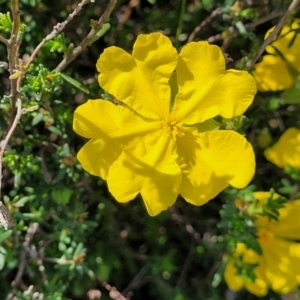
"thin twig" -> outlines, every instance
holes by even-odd
[[[188,273],[191,267],[195,253],[195,246],[193,242],[190,246],[190,248],[187,256],[186,257],[185,262],[181,270],[181,273],[178,280],[176,284],[176,287],[181,287],[183,286],[186,279]]]
[[[25,66],[22,69],[22,75],[18,77],[17,84],[17,88],[19,91],[21,83],[21,82],[24,76],[30,65],[42,47],[49,41],[54,38],[60,33],[61,33],[71,20],[73,20],[75,16],[77,16],[82,9],[84,5],[91,2],[91,0],[82,0],[77,6],[73,12],[69,14],[69,15],[66,19],[66,20],[61,23],[56,24],[50,34],[47,35],[39,44],[34,50],[27,61]]]
[[[2,170],[4,153],[10,139],[24,111],[22,108],[22,104],[20,99],[18,97],[17,102],[17,112],[14,119],[13,123],[10,128],[4,140],[1,144],[0,153],[0,198],[1,200],[2,181]]]
[[[36,109],[36,105],[35,107],[26,108],[22,108],[22,103],[20,99],[18,97],[16,107],[17,105],[17,111],[13,122],[5,138],[1,143],[0,154],[0,222],[4,227],[6,229],[11,226],[12,222],[11,218],[7,209],[1,200],[2,182],[2,178],[3,160],[5,151],[9,141],[12,136],[13,133],[16,128],[19,121],[22,115],[23,114],[32,111]]]
[[[250,30],[253,29],[258,26],[274,19],[283,15],[285,13],[281,11],[280,12],[276,12],[269,14],[271,15],[264,16],[256,21],[251,23],[245,24],[245,27]],[[207,41],[210,43],[214,43],[217,41],[223,40],[224,38],[224,34],[222,33],[218,33],[220,34],[217,34],[208,38]],[[225,38],[231,36],[233,37],[239,31],[233,26],[231,26],[226,29],[227,34]]]
[[[10,300],[14,299],[14,292],[16,288],[21,282],[25,268],[27,259],[27,253],[31,242],[39,227],[39,223],[32,223],[29,227],[25,236],[25,238],[23,244],[23,248],[20,254],[19,261],[18,270],[16,275],[14,279],[11,284],[11,285],[13,289],[7,297],[6,300]]]
[[[0,67],[6,69],[8,69],[9,66],[7,62],[1,61],[0,62]]]
[[[7,46],[8,48],[9,44],[9,41],[7,39],[0,35],[0,42],[1,42]]]
[[[214,17],[221,14],[222,12],[223,11],[219,8],[213,10],[210,15],[197,26],[190,35],[188,39],[188,43],[189,42],[193,41],[197,33],[202,30],[205,26],[211,22]]]
[[[113,286],[112,286],[105,282],[102,282],[102,284],[109,293],[110,298],[114,299],[115,300],[128,300]]]
[[[64,57],[63,59],[55,69],[56,71],[60,72],[81,53],[89,46],[92,40],[99,31],[107,21],[113,10],[117,2],[117,0],[111,0],[108,4],[106,9],[100,18],[92,28],[89,33],[82,41],[72,52],[71,54]]]
[[[128,285],[121,293],[122,295],[126,295],[138,287],[147,273],[147,267],[144,266],[137,274]]]
[[[277,25],[276,25],[274,29],[268,37],[269,38],[266,38],[257,52],[256,56],[252,59],[247,62],[245,70],[250,70],[256,62],[261,56],[265,50],[267,46],[275,40],[280,32],[286,21],[291,14],[296,8],[299,4],[300,0],[293,0],[285,13],[279,21]]]
[[[20,17],[19,2],[18,0],[12,0],[11,3],[11,11],[13,19],[13,24],[12,29],[11,36],[8,42],[8,54],[9,70],[11,76],[14,72],[17,64],[18,64],[19,50],[18,35],[21,23]],[[10,121],[12,122],[15,111],[16,103],[18,95],[16,80],[12,79],[11,80],[11,112]]]

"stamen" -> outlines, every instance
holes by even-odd
[[[260,228],[257,232],[257,235],[260,243],[266,245],[271,244],[271,243],[274,239],[274,234],[270,231],[264,228]]]
[[[163,127],[167,127],[170,131],[171,129],[172,136],[175,142],[177,139],[177,137],[182,137],[185,135],[186,129],[181,125],[177,123],[176,116],[173,112],[171,115],[169,114],[165,116],[165,119],[163,123]]]

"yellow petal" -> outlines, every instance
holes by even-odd
[[[254,282],[248,278],[244,278],[241,276],[237,275],[237,270],[234,264],[234,259],[230,260],[225,269],[224,277],[230,289],[234,291],[237,291],[244,287],[253,294],[259,296],[264,296],[268,291],[267,279],[264,274],[264,269],[263,264],[262,257],[257,254],[256,252],[251,249],[247,249],[243,244],[239,243],[237,246],[236,253],[235,251],[234,256],[239,256],[243,255],[243,262],[250,264],[259,264],[254,269],[254,273],[256,277]]]
[[[255,159],[253,149],[250,143],[241,135],[231,130],[225,131],[213,131],[200,134],[200,139],[201,155],[206,162],[214,169],[216,176],[226,178],[229,184],[237,188],[244,188],[250,181],[254,175],[255,167]]]
[[[77,155],[77,158],[82,166],[84,170],[93,175],[98,176],[106,180],[108,171],[111,165],[118,157],[121,153],[121,149],[117,143],[110,139],[102,140],[104,139],[92,139],[86,143],[80,150]]]
[[[287,89],[292,86],[293,82],[292,76],[290,74],[285,63],[280,56],[266,55],[261,62],[255,65],[255,69],[252,74],[256,80],[257,86],[258,91],[272,91],[283,90]]]
[[[299,54],[300,44],[300,37],[297,31],[300,27],[300,19],[294,19],[291,25],[287,24],[283,27],[278,38],[270,45],[266,47],[266,51],[273,54],[278,55],[277,49],[284,56],[284,60],[291,64],[295,68],[300,72],[300,58]],[[274,30],[274,27],[267,32],[266,37]],[[291,44],[292,40],[294,42]]]
[[[281,168],[289,166],[293,167],[300,170],[300,130],[296,128],[290,128],[285,131],[283,135],[280,137],[278,142],[272,147],[265,150],[264,154],[267,159],[268,160],[276,165]]]
[[[277,236],[288,239],[292,239],[300,241],[300,200],[295,200],[295,201],[287,203],[286,203],[284,207],[279,210],[280,215],[278,221],[272,223],[269,227],[272,231]],[[300,270],[299,273],[300,275]]]
[[[299,283],[298,280],[300,272],[300,244],[294,243],[284,240],[277,238],[275,238],[272,244],[261,245],[263,253],[263,257],[265,262],[265,273],[267,278],[269,282],[270,287],[276,292],[281,293],[287,293],[295,289]]]
[[[104,50],[97,63],[97,68],[100,73],[98,78],[101,86],[107,91],[121,101],[125,103],[137,112],[145,117],[156,119],[164,118],[169,111],[170,101],[170,87],[168,82],[177,64],[177,51],[172,45],[170,39],[159,33],[153,33],[148,35],[139,35],[135,43],[132,56],[120,48],[114,47],[110,47]]]
[[[264,272],[264,268],[262,267],[262,263],[260,262],[258,266],[254,268],[254,273],[256,277],[254,282],[249,279],[246,279],[245,282],[245,288],[251,293],[259,297],[261,297],[267,294],[269,288],[268,287],[268,282],[265,276]]]
[[[229,261],[226,266],[225,269],[224,274],[224,278],[230,290],[234,291],[238,291],[242,289],[245,286],[241,277],[237,275],[237,270],[235,267],[233,262],[231,261]]]
[[[224,177],[217,177],[213,169],[205,160],[202,156],[200,145],[200,137],[192,135],[188,133],[186,135],[178,139],[177,142],[179,158],[179,164],[182,170],[182,180],[180,188],[180,193],[185,200],[190,203],[196,205],[202,205],[213,198],[228,186],[228,183]]]
[[[263,227],[264,227],[271,230],[272,232],[271,228],[273,228],[273,225],[278,221],[272,220],[271,221],[268,217],[259,215],[257,213],[255,223],[258,228]],[[260,201],[257,203],[257,207],[260,208],[265,204],[270,197],[272,193],[268,192],[259,191],[253,193],[254,198],[255,198]],[[274,200],[280,197],[280,195],[276,193],[274,193],[272,199],[273,200]]]
[[[149,214],[152,216],[156,215],[170,206],[174,204],[178,195],[181,178],[181,171],[176,162],[177,155],[175,151],[175,143],[170,135],[163,134],[163,131],[158,131],[153,134],[146,136],[138,143],[127,148],[112,165],[109,171],[107,180],[109,189],[118,202],[126,202],[132,200],[140,192]]]
[[[174,109],[177,113],[182,123],[191,124],[199,123],[219,115],[228,118],[243,114],[244,112],[252,102],[256,89],[255,81],[251,75],[244,71],[231,70],[225,71],[225,65],[224,56],[219,47],[210,45],[206,42],[193,42],[186,45],[179,54],[178,63],[176,69],[179,90],[175,102]]]
[[[103,100],[88,100],[85,104],[81,105],[75,110],[73,124],[74,131],[87,138],[100,138],[104,139],[111,138],[118,139],[123,142],[127,141],[128,142],[137,137],[160,129],[161,125],[159,122],[151,120],[146,120],[124,105],[116,105],[109,101]]]
[[[246,186],[253,177],[255,166],[255,161],[252,146],[239,134],[233,131],[213,131],[209,132],[201,133],[196,136],[187,135],[178,139],[177,143],[180,162],[183,172],[181,191],[182,196],[189,202],[196,205],[201,205],[214,197],[221,191],[226,188],[229,184],[237,188],[242,188]]]

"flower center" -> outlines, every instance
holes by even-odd
[[[181,137],[185,135],[186,130],[182,125],[178,123],[176,116],[177,115],[173,112],[174,113],[169,114],[166,116],[164,121],[163,122],[163,126],[169,134],[170,132],[175,142],[177,140],[177,136],[180,137]]]
[[[257,231],[257,234],[259,242],[260,243],[264,245],[270,245],[274,239],[274,234],[270,231],[266,229],[262,228]]]

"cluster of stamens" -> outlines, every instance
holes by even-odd
[[[173,113],[166,116],[164,121],[163,124],[164,128],[166,128],[169,133],[171,131],[172,136],[175,142],[177,140],[177,136],[180,137],[184,136],[186,131],[184,127],[181,125],[177,123],[176,117],[174,113]]]
[[[273,240],[274,238],[274,234],[270,231],[264,228],[260,228],[257,232],[257,235],[260,243],[266,245],[266,244],[270,244]]]

